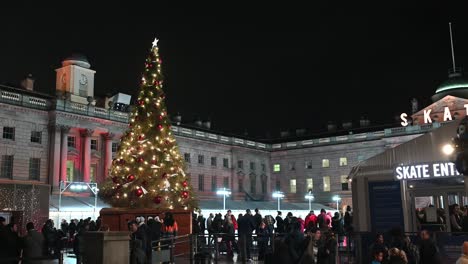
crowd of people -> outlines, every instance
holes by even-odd
[[[312,210],[306,217],[295,216],[290,212],[283,218],[281,210],[277,212],[277,216],[268,215],[262,216],[259,208],[255,209],[255,215],[250,209],[246,209],[245,214],[233,215],[231,210],[227,210],[224,216],[220,213],[212,214],[206,219],[201,215],[193,214],[193,232],[199,235],[198,243],[211,245],[216,241],[221,250],[225,250],[228,257],[233,257],[235,251],[240,258],[251,262],[253,242],[256,242],[258,250],[258,260],[274,259],[283,263],[335,263],[337,244],[343,241],[346,234],[352,231],[352,212],[349,206],[344,215],[337,212],[333,215],[322,208],[317,216]],[[208,234],[208,240],[204,237],[206,230]]]

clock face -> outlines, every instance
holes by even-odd
[[[81,85],[87,85],[88,81],[86,75],[82,74],[81,74],[79,82]]]

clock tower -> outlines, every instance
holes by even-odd
[[[56,90],[65,93],[69,93],[71,101],[85,104],[89,103],[87,99],[89,97],[94,97],[94,77],[95,71],[90,69],[90,64],[84,55],[75,54],[62,61],[62,67],[57,69],[56,70]]]

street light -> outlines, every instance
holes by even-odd
[[[309,211],[311,211],[311,202],[314,198],[313,194],[309,192],[309,193],[305,195],[305,198],[309,200]]]
[[[445,155],[449,156],[453,154],[454,150],[455,150],[452,144],[447,144],[443,146],[442,151]]]
[[[219,195],[223,195],[223,210],[225,210],[225,208],[226,196],[227,196],[231,195],[231,191],[228,189],[225,188],[221,189],[216,192],[218,196]]]
[[[342,199],[338,196],[336,195],[332,197],[333,201],[336,201],[337,207],[337,212],[339,209],[339,201]]]
[[[284,196],[283,192],[277,191],[275,192],[273,192],[272,196],[273,198],[277,198],[278,204],[278,211],[280,211],[280,199],[283,198],[284,198]]]
[[[59,186],[60,190],[59,195],[59,204],[58,209],[59,213],[61,210],[61,206],[62,194],[66,191],[68,191],[76,193],[81,193],[91,191],[94,195],[94,212],[96,211],[97,205],[97,197],[99,190],[97,186],[97,183],[87,182],[80,182],[64,181],[60,181]]]

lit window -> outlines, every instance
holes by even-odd
[[[204,191],[204,176],[205,175],[201,174],[199,175],[198,176],[198,190],[200,191]]]
[[[30,158],[29,167],[29,179],[32,180],[40,180],[40,158]]]
[[[330,190],[330,178],[329,176],[325,176],[324,178],[323,176],[323,191],[325,192],[329,192]]]
[[[280,172],[281,168],[280,164],[274,164],[273,169],[274,172]]]
[[[184,158],[185,162],[190,163],[191,162],[191,158],[190,153],[184,153]]]
[[[93,150],[97,151],[98,149],[98,140],[94,139],[91,139],[91,150]]]
[[[198,164],[204,164],[204,156],[202,155],[198,155]]]
[[[67,176],[67,181],[74,181],[74,176],[73,178],[74,172],[74,162],[70,160],[67,160],[66,165],[67,165],[67,169],[66,174],[67,172],[66,178]]]
[[[308,191],[313,190],[313,179],[311,178],[310,178],[306,179],[307,192]]]
[[[328,159],[323,159],[322,162],[322,167],[324,168],[328,168],[330,166],[329,161]]]
[[[6,139],[15,140],[15,128],[13,127],[3,127],[3,139]]]
[[[342,190],[344,191],[348,191],[349,189],[349,185],[348,176],[346,175],[341,175],[341,180]]]
[[[312,161],[305,161],[305,168],[308,169],[312,169]]]
[[[70,147],[75,148],[76,144],[76,140],[74,136],[68,136],[67,139],[67,146]]]
[[[215,157],[211,157],[211,166],[217,166],[217,158]]]
[[[296,179],[291,179],[290,182],[290,193],[296,193],[297,190]]]
[[[295,162],[289,162],[289,170],[294,171],[295,169]]]
[[[14,156],[12,155],[2,155],[1,165],[0,172],[0,177],[3,178],[7,178],[12,179],[13,169],[13,162]]]
[[[341,157],[339,161],[339,166],[347,166],[347,158],[345,157]]]
[[[31,131],[31,137],[30,141],[33,143],[37,143],[41,144],[42,138],[42,132],[40,131]]]

